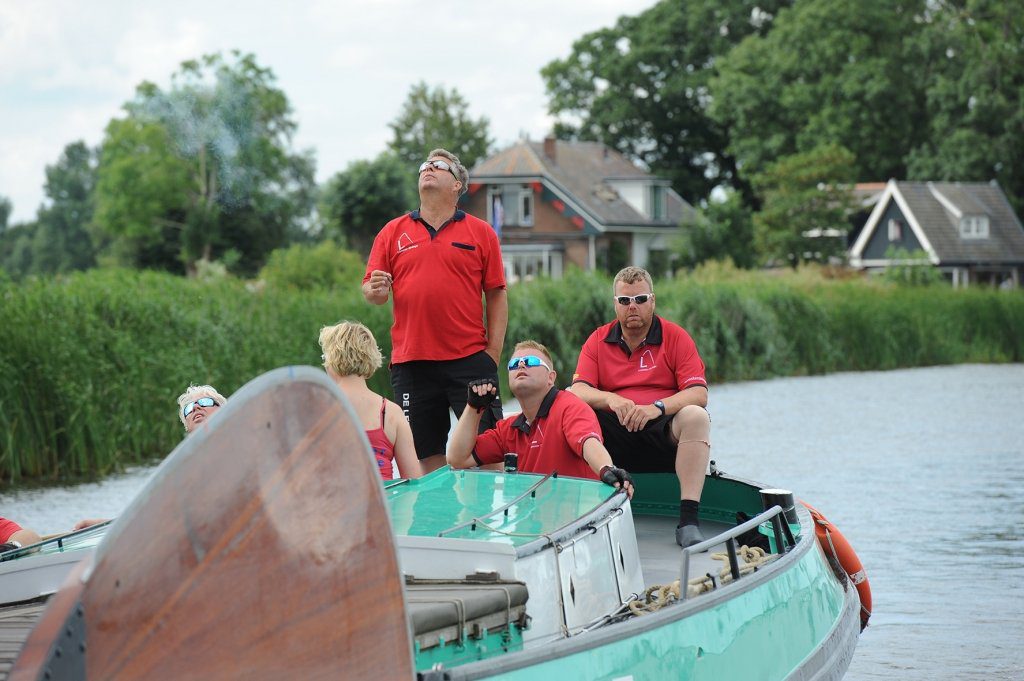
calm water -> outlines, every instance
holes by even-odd
[[[862,634],[847,679],[1024,679],[1024,375],[1024,365],[964,366],[848,374],[733,384],[712,388],[714,458],[725,472],[789,489],[824,512],[852,542],[868,572],[875,605],[870,627]],[[140,468],[102,483],[0,494],[1,513],[45,533],[69,529],[78,518],[117,515],[146,481],[154,469]]]

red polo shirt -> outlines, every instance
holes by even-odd
[[[489,224],[458,209],[452,219],[435,229],[422,220],[417,210],[388,222],[374,240],[363,282],[368,280],[373,269],[391,273],[393,278],[392,364],[416,360],[447,360],[463,358],[486,348],[487,340],[483,317],[482,291],[505,287],[504,271],[498,238]]]
[[[581,350],[573,382],[583,382],[597,389],[615,393],[642,405],[650,404],[693,386],[707,386],[704,364],[690,335],[680,326],[655,315],[645,341],[631,353],[623,338],[620,323],[616,321],[600,327],[591,334]]]
[[[518,456],[518,469],[525,472],[549,473],[557,470],[558,475],[592,479],[600,479],[583,458],[583,446],[586,439],[594,438],[603,442],[600,426],[592,409],[572,393],[552,388],[545,397],[533,423],[528,423],[523,414],[502,419],[494,427],[477,436],[473,454],[478,464],[502,462],[506,452],[515,452]]]

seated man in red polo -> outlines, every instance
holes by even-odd
[[[656,315],[652,278],[645,269],[627,266],[617,274],[612,284],[616,320],[595,329],[583,346],[570,390],[596,411],[607,448],[620,463],[626,462],[632,472],[675,472],[680,484],[680,519],[675,533],[676,543],[685,548],[705,540],[698,523],[699,505],[710,453],[710,418],[707,411],[708,391],[704,364],[691,337],[682,327]]]
[[[40,536],[33,530],[22,528],[18,523],[4,518],[0,518],[0,552],[12,550],[41,541]]]
[[[623,489],[632,498],[632,481],[627,471],[616,467],[603,443],[599,425],[593,411],[575,395],[553,387],[556,375],[550,353],[543,345],[534,341],[524,341],[516,345],[508,365],[510,390],[522,406],[522,414],[502,419],[492,428],[477,435],[481,415],[497,395],[497,386],[489,379],[473,380],[468,387],[468,402],[453,432],[447,454],[447,461],[454,468],[465,468],[503,461],[506,452],[516,452],[518,471],[544,473],[557,472],[561,475],[603,480],[606,484]]]

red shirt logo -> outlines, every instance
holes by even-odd
[[[650,371],[657,367],[654,358],[653,353],[649,348],[640,355],[639,371]]]
[[[399,253],[410,248],[415,247],[412,239],[407,233],[403,232],[399,238],[397,242],[397,249]]]

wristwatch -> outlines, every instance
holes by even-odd
[[[662,415],[666,415],[666,408],[662,400],[655,400],[652,404],[660,410]]]

